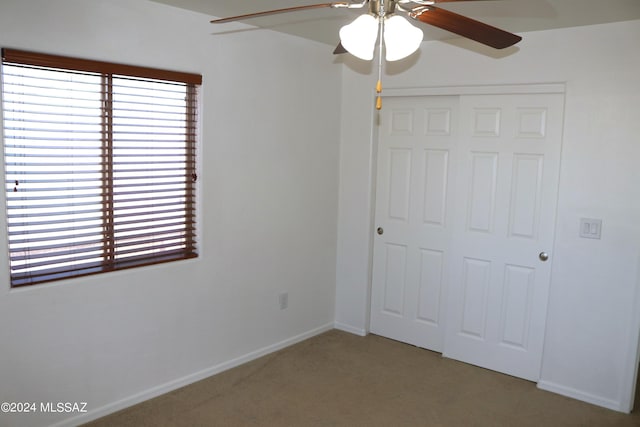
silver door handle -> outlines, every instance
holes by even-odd
[[[548,260],[549,256],[545,251],[539,253],[539,259],[544,262]]]
[[[384,232],[383,228],[382,227],[378,227],[377,229],[377,233],[378,235],[382,235]]]

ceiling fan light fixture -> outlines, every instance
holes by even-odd
[[[363,14],[347,25],[343,26],[340,30],[339,34],[342,46],[351,54],[363,60],[373,60],[374,53],[378,32],[378,19],[369,14]]]
[[[417,51],[423,40],[423,31],[409,23],[404,17],[397,15],[393,15],[385,19],[384,30],[384,40],[386,51],[386,61],[396,61],[407,57]]]

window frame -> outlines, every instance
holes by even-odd
[[[110,256],[103,257],[101,262],[93,266],[83,265],[78,269],[66,268],[64,272],[58,273],[53,269],[40,273],[30,273],[23,275],[10,271],[11,288],[26,286],[78,277],[193,258],[199,256],[196,244],[197,231],[196,222],[196,188],[197,172],[196,163],[198,151],[198,141],[197,134],[198,88],[202,83],[202,76],[198,74],[172,71],[136,66],[31,52],[14,49],[2,48],[2,64],[38,67],[60,71],[95,73],[102,75],[103,87],[109,87],[114,76],[184,84],[186,89],[185,110],[185,166],[184,177],[185,183],[184,220],[186,245],[183,250],[173,251],[171,255],[161,254],[145,256],[138,259],[130,258],[117,261],[113,255],[118,246],[114,241],[116,232],[113,227],[105,226],[101,234],[104,239],[111,239]],[[101,109],[103,116],[103,158],[109,159],[101,181],[104,188],[104,198],[101,204],[103,210],[113,209],[113,176],[109,177],[109,173],[113,173],[113,146],[113,132],[109,129],[109,112],[113,110],[109,100],[113,95],[107,89]],[[5,206],[6,230],[10,230],[10,222],[8,217],[9,207],[7,202]],[[5,153],[7,136],[3,133],[3,166],[7,160]],[[3,169],[5,182],[5,191],[10,192],[7,171]],[[1,104],[3,129],[6,124],[4,114],[4,96]],[[12,251],[8,246],[8,254],[11,259]],[[12,243],[7,233],[7,244]],[[13,263],[9,260],[10,270]]]

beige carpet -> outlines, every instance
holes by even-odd
[[[537,389],[533,383],[444,358],[439,354],[373,335],[360,337],[334,330],[244,365],[90,423],[93,427],[104,426],[323,426],[518,426],[640,426],[640,415],[625,415]]]

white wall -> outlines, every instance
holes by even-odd
[[[612,24],[539,32],[526,33],[518,48],[501,52],[479,49],[471,42],[424,42],[418,58],[407,59],[408,63],[393,66],[384,78],[385,88],[461,86],[565,82],[566,86],[565,125],[555,246],[552,251],[553,267],[546,336],[540,387],[621,411],[629,411],[639,331],[637,289],[640,283],[640,199],[637,188],[640,181],[640,122],[638,118],[640,54],[636,44],[640,38],[640,20]],[[348,60],[343,75],[343,109],[354,116],[342,126],[336,309],[336,324],[344,329],[365,332],[368,326],[370,237],[374,229],[371,219],[372,158],[373,146],[371,108],[375,74],[356,60]],[[580,217],[603,219],[602,240],[590,240],[577,237]]]
[[[334,314],[341,66],[332,62],[331,47],[268,31],[246,31],[214,36],[209,17],[141,0],[2,0],[0,7],[0,46],[48,53],[202,73],[202,143],[200,160],[200,225],[201,257],[193,260],[13,290],[9,288],[5,232],[0,233],[0,402],[88,402],[89,415],[66,423],[76,424],[197,379],[333,326]],[[1,426],[36,426],[64,422],[72,415],[56,414],[0,415]],[[289,309],[279,310],[278,292],[289,292]],[[0,215],[0,229],[6,230],[5,215]],[[0,210],[4,210],[4,197],[0,195]]]

